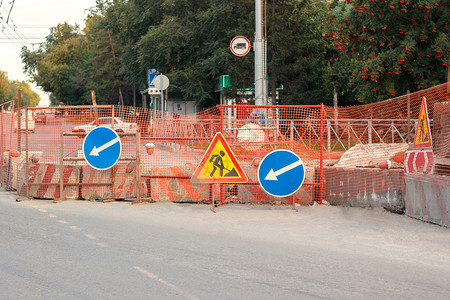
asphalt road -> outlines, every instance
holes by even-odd
[[[448,299],[450,292],[450,229],[426,223],[382,210],[323,206],[301,207],[297,213],[288,207],[241,205],[234,204],[217,208],[214,214],[207,205],[192,205],[168,203],[158,203],[131,205],[127,202],[104,203],[85,201],[68,201],[57,204],[47,200],[15,201],[17,196],[0,189],[0,299]]]

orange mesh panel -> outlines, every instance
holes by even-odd
[[[321,199],[318,194],[321,173],[316,171],[320,169],[321,106],[251,106],[245,108],[247,117],[243,120],[240,106],[223,106],[223,131],[236,156],[245,170],[250,184],[241,186],[238,190],[237,196],[229,192],[227,197],[243,202],[291,203],[310,204]],[[306,176],[302,188],[292,196],[283,198],[278,198],[267,195],[257,184],[257,168],[263,157],[275,149],[288,149],[297,153],[305,164]]]
[[[403,154],[413,140],[422,97],[427,97],[436,161],[435,170],[448,175],[450,134],[449,127],[449,89],[447,84],[374,104],[339,108],[325,107],[323,115],[321,106],[253,106],[247,105],[217,106],[196,114],[182,115],[148,109],[105,105],[101,106],[75,106],[23,108],[24,115],[32,114],[35,123],[19,122],[21,129],[14,132],[14,118],[16,111],[12,113],[2,111],[3,150],[18,149],[18,157],[10,158],[10,151],[4,152],[3,183],[24,194],[24,181],[31,178],[37,189],[25,185],[25,191],[43,197],[55,197],[60,194],[58,182],[63,177],[65,196],[87,199],[96,198],[123,198],[136,197],[136,171],[140,172],[143,178],[138,190],[142,196],[149,196],[155,200],[209,202],[212,198],[217,202],[237,201],[242,202],[287,203],[313,204],[321,201],[323,195],[329,200],[383,193],[402,192],[403,186],[395,182],[387,184],[385,172],[378,172],[380,163],[390,160],[392,167],[403,168],[402,161]],[[257,179],[257,167],[263,156],[276,149],[289,149],[301,156],[306,168],[305,184],[292,197],[278,198],[268,195],[259,187]],[[203,156],[214,135],[218,130],[222,132],[249,179],[247,184],[192,184],[190,178]],[[121,137],[123,160],[106,172],[95,172],[87,165],[82,156],[83,131],[87,131],[99,125],[110,126],[116,130],[132,133]],[[365,168],[357,180],[351,180],[353,175],[348,175],[348,168],[355,170]],[[140,170],[136,170],[135,161],[139,155]],[[136,144],[136,132],[140,133],[140,145]],[[341,181],[344,169],[349,181]],[[324,174],[322,169],[322,160],[327,167]],[[322,193],[322,181],[325,180],[325,192]],[[46,116],[45,123],[37,116]],[[63,157],[63,169],[59,166]]]
[[[10,101],[0,104],[0,121],[1,125],[0,132],[0,184],[7,190],[11,190],[11,161],[10,156],[11,152],[9,150],[13,148],[11,148],[13,140],[14,116],[14,110],[10,108],[14,107],[14,101]]]
[[[450,175],[450,162],[449,158],[450,132],[449,84],[444,84],[428,89],[381,102],[358,106],[348,107],[341,107],[336,110],[331,107],[325,107],[326,115],[326,134],[325,148],[331,157],[325,156],[325,165],[334,166],[325,170],[325,199],[334,203],[339,203],[338,199],[357,199],[369,203],[378,199],[384,199],[390,201],[401,196],[404,191],[403,176],[403,161],[405,151],[412,146],[417,125],[423,96],[427,99],[428,117],[430,122],[434,153],[436,157],[434,169],[436,174]],[[393,173],[379,168],[399,169]],[[331,153],[337,153],[333,160]]]

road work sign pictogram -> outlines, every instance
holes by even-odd
[[[95,169],[100,170],[107,170],[116,164],[121,154],[122,147],[120,138],[114,130],[110,128],[101,126],[95,128],[87,134],[83,142],[82,149],[83,156],[88,164]]]
[[[248,181],[247,177],[232,151],[221,132],[217,132],[206,151],[202,159],[191,178],[191,182],[214,183],[244,183]]]
[[[418,121],[417,127],[415,135],[413,149],[417,149],[430,148],[432,147],[432,143],[431,134],[428,115],[427,108],[426,97],[423,97],[420,111]]]
[[[269,194],[276,197],[285,197],[294,194],[303,184],[305,177],[305,167],[300,157],[292,151],[281,149],[270,152],[263,158],[259,165],[257,173],[259,182],[262,188]]]

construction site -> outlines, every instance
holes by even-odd
[[[229,203],[283,205],[295,207],[301,205],[338,205],[368,207],[381,207],[429,222],[449,227],[450,187],[450,84],[443,84],[432,88],[371,104],[337,108],[320,105],[265,106],[261,105],[219,105],[196,114],[180,115],[152,109],[107,105],[83,106],[19,107],[12,101],[1,104],[1,147],[0,183],[6,190],[17,194],[19,199],[48,199],[58,202],[65,200],[81,200],[104,201],[124,200],[133,203],[164,201],[208,204],[214,208]],[[291,150],[300,157],[306,171],[300,190],[286,197],[278,197],[264,192],[258,180],[258,167],[266,154],[279,149]],[[205,153],[218,132],[224,137],[222,143],[246,177],[245,181],[229,183],[218,180],[211,182],[196,181],[193,175],[205,159]],[[108,127],[114,130],[120,138],[121,152],[116,164],[109,168],[95,168],[86,160],[83,149],[90,132],[99,126]],[[428,131],[423,137],[431,142],[419,153],[411,154],[417,129],[424,131],[422,107],[425,99],[427,111]]]

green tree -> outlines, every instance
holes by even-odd
[[[227,1],[211,0],[192,1],[178,0],[171,1],[165,1],[161,7],[163,17],[160,24],[151,26],[148,31],[139,41],[137,45],[138,59],[141,63],[141,67],[159,67],[161,72],[166,74],[177,89],[182,92],[185,98],[198,99],[203,107],[209,107],[218,103],[218,93],[214,93],[218,75],[229,74],[234,80],[235,86],[249,85],[252,81],[248,75],[252,74],[252,54],[242,58],[233,57],[229,49],[229,43],[235,35],[243,35],[252,36],[254,32],[249,11],[253,11],[254,2],[249,0],[231,0]]]
[[[443,0],[429,1],[402,0],[396,1],[346,0],[348,1],[334,1],[330,7],[331,13],[324,35],[327,39],[341,54],[339,60],[345,64],[352,67],[351,76],[347,77],[347,88],[343,88],[343,93],[353,93],[360,102],[373,102],[404,94],[408,91],[412,92],[445,82],[445,73],[448,61],[450,47],[448,25],[449,3]]]
[[[88,89],[96,92],[97,103],[102,104],[115,104],[119,103],[120,94],[119,93],[126,84],[119,74],[120,65],[118,59],[120,52],[115,46],[114,41],[109,29],[105,28],[104,23],[105,16],[99,14],[88,16],[85,31],[87,42],[87,49],[88,53],[87,62],[88,83],[87,84]]]
[[[273,78],[272,87],[276,81],[282,83],[284,87],[281,98],[280,104],[308,104],[331,103],[332,99],[332,86],[326,83],[326,77],[328,65],[332,52],[328,45],[322,38],[320,26],[327,13],[327,6],[325,1],[297,1],[273,0],[268,3],[268,72],[271,79]]]
[[[9,101],[8,98],[8,89],[9,83],[5,73],[2,71],[0,71],[0,103],[3,103]]]
[[[18,81],[14,80],[9,82],[8,91],[8,101],[10,100],[14,100],[15,102],[15,107],[19,106],[18,105],[18,92],[20,89],[21,93],[21,106],[36,106],[38,105],[40,100],[40,96],[32,90],[30,86],[27,82],[23,81]]]
[[[51,29],[51,33],[47,38],[47,43],[34,52],[25,47],[22,49],[21,58],[25,65],[24,69],[31,79],[37,84],[42,87],[44,91],[52,93],[57,103],[62,102],[73,105],[85,103],[86,92],[85,51],[85,39],[79,32],[78,26],[74,26],[64,23],[57,26]]]
[[[18,90],[21,90],[21,104],[24,106],[35,106],[39,103],[40,99],[39,95],[33,91],[32,91],[30,86],[27,82],[23,81],[15,81],[17,80],[9,81],[5,72],[0,71],[0,104],[8,101],[15,100],[15,104],[17,107],[18,95]]]
[[[158,24],[161,15],[159,8],[162,1],[144,1],[116,1],[112,3],[104,1],[91,11],[91,15],[87,19],[85,31],[88,42],[89,57],[88,61],[90,78],[89,87],[97,91],[99,103],[118,103],[118,99],[122,98],[125,105],[133,105],[133,87],[138,91],[146,87],[146,66],[141,66],[137,56],[136,44],[152,24]]]

